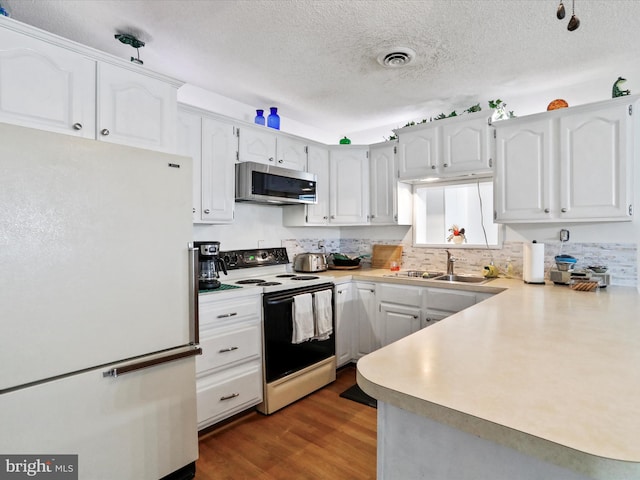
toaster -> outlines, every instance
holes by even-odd
[[[327,262],[326,255],[322,253],[302,253],[295,256],[293,265],[293,269],[298,272],[317,272],[326,271],[328,267]]]

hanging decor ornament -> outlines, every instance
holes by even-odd
[[[568,31],[573,31],[577,29],[580,25],[580,20],[576,17],[575,12],[575,0],[572,0],[572,15],[567,26]],[[561,20],[565,18],[565,8],[563,2],[561,0],[558,6],[556,14],[557,18]]]

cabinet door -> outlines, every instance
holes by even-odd
[[[193,223],[201,222],[201,198],[202,192],[201,181],[202,177],[201,164],[201,116],[183,111],[179,111],[177,119],[177,146],[176,150],[179,155],[187,156],[192,158],[193,162]]]
[[[395,144],[391,143],[389,145],[371,146],[370,151],[370,223],[375,224],[393,224],[397,223],[397,188],[396,171],[394,158]]]
[[[175,87],[164,82],[130,70],[109,64],[98,63],[98,115],[97,138],[104,141],[171,153],[175,153],[176,145],[177,91]]]
[[[380,324],[382,332],[382,345],[383,347],[398,340],[418,331],[422,325],[422,310],[419,308],[392,304],[381,302],[379,307],[380,317]]]
[[[204,117],[202,123],[202,207],[201,218],[203,222],[214,223],[227,223],[233,221],[235,201],[235,159],[237,148],[237,138],[234,133],[234,128],[231,124],[210,118]]]
[[[563,115],[560,119],[561,145],[561,160],[559,217],[563,219],[613,219],[630,220],[629,211],[629,203],[630,188],[628,182],[631,176],[630,168],[632,155],[631,140],[632,136],[630,104],[617,103],[610,106],[584,110],[576,113]]]
[[[303,140],[289,137],[287,136],[277,136],[277,160],[278,166],[295,170],[306,171],[307,169],[307,142]]]
[[[381,347],[380,335],[378,327],[376,311],[376,285],[371,283],[363,283],[357,282],[355,285],[353,307],[354,317],[357,321],[357,325],[354,337],[354,348],[355,356],[359,358]]]
[[[354,317],[352,311],[352,283],[336,285],[336,349],[337,367],[341,366],[351,361],[352,357],[352,344]]]
[[[435,173],[439,151],[439,142],[440,128],[431,125],[425,128],[408,132],[399,132],[398,139],[399,154],[398,159],[399,179],[417,179],[436,174]]]
[[[479,173],[490,171],[489,161],[490,129],[487,116],[480,115],[466,120],[456,119],[442,125],[443,155],[440,172],[444,174]]]
[[[317,176],[317,204],[306,205],[306,224],[327,224],[329,220],[330,202],[329,194],[330,188],[329,159],[329,153],[328,149],[315,145],[308,146],[308,166],[307,170]]]
[[[369,198],[369,187],[368,148],[341,148],[330,151],[330,224],[365,224],[368,220]]]
[[[272,165],[277,165],[276,158],[276,134],[265,127],[248,127],[246,126],[239,129],[239,141],[238,160],[241,162],[255,162]]]
[[[507,122],[501,122],[496,129],[496,156],[494,176],[494,197],[495,221],[505,223],[519,221],[544,221],[549,220],[553,202],[551,185],[552,179],[551,164],[552,152],[552,120],[539,118],[532,121],[511,120]]]
[[[0,32],[0,121],[43,130],[89,138],[95,138],[95,77],[96,63],[80,55],[50,44],[1,27]]]

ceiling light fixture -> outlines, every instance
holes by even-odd
[[[381,53],[377,58],[378,63],[387,68],[398,68],[406,66],[414,60],[416,55],[415,51],[406,47],[394,47],[394,48],[386,52]]]
[[[141,65],[144,63],[139,56],[139,48],[144,47],[145,43],[134,36],[135,35],[120,33],[113,36],[122,43],[126,44],[131,46],[137,50],[137,58],[131,56],[131,62]]]

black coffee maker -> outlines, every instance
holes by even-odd
[[[212,242],[194,242],[194,246],[198,248],[199,264],[199,290],[209,290],[218,288],[222,285],[219,279],[221,270],[226,276],[227,272],[224,260],[219,257],[220,246],[220,242],[214,241]]]

